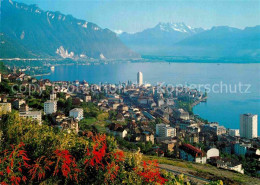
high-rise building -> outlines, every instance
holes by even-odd
[[[139,86],[141,86],[143,83],[143,76],[142,72],[138,72],[137,75],[137,81]]]
[[[250,139],[252,138],[256,138],[257,136],[257,115],[251,114],[244,114],[240,115],[240,136],[243,137]]]

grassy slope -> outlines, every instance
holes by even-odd
[[[255,178],[245,175],[226,170],[220,169],[213,166],[207,164],[203,165],[202,164],[194,163],[189,162],[176,159],[169,158],[163,157],[148,156],[144,156],[144,160],[153,160],[151,159],[157,160],[161,164],[166,164],[174,166],[179,167],[185,171],[186,173],[206,179],[213,180],[223,180],[224,184],[239,184],[243,185],[246,184],[251,185],[256,184],[260,184],[260,179]]]

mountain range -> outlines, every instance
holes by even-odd
[[[147,29],[141,32],[131,34],[124,32],[119,35],[120,39],[129,47],[135,51],[144,55],[153,55],[176,56],[199,57],[215,57],[250,58],[260,58],[260,26],[250,27],[243,29],[234,28],[226,26],[213,27],[210,29],[206,30],[202,28],[193,28],[182,23],[160,23],[152,28]]]
[[[70,15],[65,15],[59,12],[45,11],[41,10],[37,5],[28,5],[7,0],[1,1],[0,54],[0,58],[58,58],[87,59],[91,58],[100,59],[121,59],[140,58],[140,55],[194,57],[233,58],[240,58],[244,59],[251,58],[256,60],[260,60],[260,26],[250,27],[243,29],[234,28],[226,26],[217,26],[210,29],[194,28],[183,23],[160,23],[155,26],[136,33],[126,33],[116,34],[108,29],[104,29],[93,23],[83,20],[77,19]]]
[[[14,2],[10,0],[3,0],[1,3],[1,29],[0,58],[61,58],[71,58],[75,59],[80,58],[115,59],[122,58],[136,58],[140,57],[138,54],[132,51],[123,44],[116,34],[108,29],[103,29],[93,23],[77,19],[70,15],[65,15],[59,12],[44,11],[37,7],[37,5],[28,5],[21,3]]]

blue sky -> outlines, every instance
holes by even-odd
[[[112,30],[121,30],[129,32],[136,32],[154,26],[160,22],[182,22],[193,27],[211,28],[213,26],[219,26],[226,25],[239,28],[250,26],[260,25],[260,0],[16,0],[16,1],[28,4],[37,4],[41,9],[46,10],[59,11],[65,14],[70,14],[77,18],[83,19],[87,21],[96,23],[103,28],[108,28]]]

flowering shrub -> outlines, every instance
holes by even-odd
[[[142,153],[124,152],[118,149],[117,144],[113,137],[108,137],[104,134],[97,134],[92,136],[92,138],[81,137],[74,134],[62,133],[55,133],[52,128],[45,125],[39,126],[29,122],[18,122],[14,116],[13,121],[9,121],[5,126],[3,132],[3,138],[5,138],[5,142],[1,142],[0,147],[5,148],[0,154],[0,185],[39,184],[128,184],[165,184],[176,181],[171,180],[167,181],[173,177],[163,175],[160,173],[157,162],[153,161],[142,161]],[[22,141],[25,143],[20,143],[16,141]]]
[[[80,171],[81,170],[77,168],[77,166],[75,158],[71,155],[70,154],[68,150],[60,150],[56,149],[58,150],[54,151],[54,155],[53,157],[56,161],[55,168],[53,174],[53,176],[58,175],[61,170],[63,177],[67,178],[65,179],[69,178],[72,180],[74,179],[77,183],[78,181],[78,174]]]
[[[141,176],[144,181],[148,183],[163,184],[168,180],[164,178],[161,175],[159,170],[157,161],[154,161],[150,160],[148,161],[143,161],[143,163],[141,169],[135,169],[136,173]]]
[[[27,161],[31,160],[27,157],[27,153],[24,149],[24,143],[20,143],[19,145],[15,146],[16,145],[11,145],[11,150],[5,150],[1,152],[0,165],[0,179],[4,179],[3,180],[0,184],[3,185],[8,184],[17,185],[21,183],[22,181],[25,183],[27,182],[27,178],[24,174],[23,176],[23,171],[28,169],[30,166]]]
[[[47,171],[51,171],[50,167],[51,167],[54,162],[50,161],[49,159],[44,156],[42,156],[38,158],[34,163],[35,164],[32,164],[29,171],[29,175],[31,176],[31,181],[32,181],[37,177],[38,177],[38,181],[39,181],[45,178],[46,172]]]
[[[97,135],[92,137],[93,143],[92,150],[88,149],[86,154],[87,158],[86,158],[84,163],[86,166],[87,168],[90,164],[91,167],[95,167],[97,169],[101,167],[104,168],[103,160],[106,155],[107,144],[106,143],[106,135]]]

